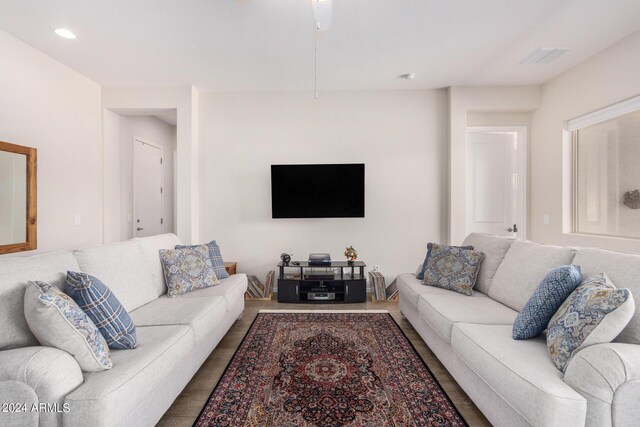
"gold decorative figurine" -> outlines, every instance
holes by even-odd
[[[354,248],[353,246],[348,246],[345,250],[344,254],[347,259],[349,263],[353,263],[357,258],[357,252]]]

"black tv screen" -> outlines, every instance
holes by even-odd
[[[365,169],[365,164],[301,164],[297,165],[271,165],[272,218],[331,218],[364,217],[365,207],[364,193]]]

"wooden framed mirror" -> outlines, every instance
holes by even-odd
[[[37,202],[36,179],[37,149],[0,141],[0,254],[4,254],[37,249]]]

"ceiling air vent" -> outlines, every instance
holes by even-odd
[[[569,49],[563,48],[552,48],[539,48],[534,51],[522,60],[519,64],[545,64],[549,63],[553,61],[564,54],[569,51]]]

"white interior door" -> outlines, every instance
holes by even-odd
[[[526,162],[526,127],[468,127],[467,132],[467,168],[466,215],[467,233],[478,232],[525,238],[526,204],[525,166]]]
[[[162,215],[163,192],[162,161],[162,148],[145,141],[134,138],[134,166],[133,170],[134,178],[134,236],[143,237],[161,234],[163,222]]]

